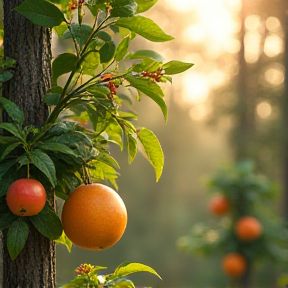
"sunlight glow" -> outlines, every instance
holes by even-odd
[[[261,21],[260,17],[257,15],[249,15],[245,20],[245,28],[248,30],[256,30],[260,27]]]
[[[278,65],[272,68],[267,69],[265,72],[264,77],[266,82],[271,85],[277,86],[283,84],[284,80],[284,69],[283,67]]]
[[[194,105],[190,108],[189,113],[190,118],[195,121],[201,121],[205,119],[209,113],[209,112],[208,108],[206,104],[196,104],[198,105]]]
[[[198,73],[188,73],[183,76],[182,81],[183,86],[184,90],[183,97],[183,101],[187,103],[188,104],[192,104],[203,103],[208,97],[210,90],[208,81],[206,76]]]
[[[283,39],[275,34],[271,34],[266,37],[264,47],[264,52],[269,58],[275,57],[284,52],[284,46]]]
[[[268,118],[272,113],[272,109],[271,105],[267,101],[263,101],[258,104],[256,108],[257,114],[260,118],[265,119],[263,118]]]
[[[261,35],[256,31],[248,31],[245,36],[244,38],[245,48],[245,60],[249,63],[253,63],[257,62],[260,56],[260,55]]]
[[[275,17],[268,17],[266,21],[266,27],[269,31],[274,32],[280,29],[281,28],[281,24],[279,20]]]

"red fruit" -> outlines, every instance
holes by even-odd
[[[42,184],[38,181],[34,179],[19,179],[11,184],[8,190],[6,198],[7,204],[12,213],[19,216],[31,216],[36,215],[44,208],[46,200],[46,193],[45,189]]]
[[[262,233],[262,226],[258,220],[256,218],[248,216],[246,216],[239,219],[235,227],[235,232],[238,238],[245,241],[251,241],[257,239]]]
[[[228,213],[230,209],[230,206],[228,201],[225,197],[221,195],[217,195],[212,198],[209,203],[209,209],[212,214],[215,215],[219,216],[224,215]]]

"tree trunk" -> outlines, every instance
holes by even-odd
[[[255,89],[256,82],[251,78],[252,76],[248,68],[247,63],[245,59],[245,47],[244,38],[246,33],[245,30],[245,20],[247,16],[247,12],[248,8],[249,0],[242,0],[241,30],[240,33],[239,38],[241,42],[241,48],[239,54],[239,63],[238,86],[238,103],[236,108],[237,110],[235,113],[235,125],[234,129],[232,133],[232,143],[234,148],[234,152],[235,160],[242,160],[250,157],[250,151],[249,147],[254,134],[255,126],[255,100],[256,96]]]
[[[287,134],[288,124],[288,14],[286,14],[285,25],[284,30],[285,28],[285,52],[284,59],[285,75],[284,90],[282,102],[282,117],[283,131],[287,131],[286,132],[287,133],[284,132],[284,138],[282,150],[283,152],[283,193],[284,197],[283,202],[284,206],[283,208],[284,214],[284,218],[287,222],[288,220],[288,132]]]
[[[4,0],[4,50],[5,56],[17,60],[14,78],[3,86],[3,96],[13,101],[23,110],[25,117],[24,125],[34,125],[39,126],[43,124],[47,118],[48,114],[48,109],[42,100],[45,93],[50,87],[51,75],[51,35],[49,29],[34,25],[28,20],[19,14],[13,11],[13,8],[21,4],[24,0]],[[7,250],[7,230],[3,234],[3,259],[4,263],[3,274],[3,288],[55,288],[55,243],[42,235],[31,225],[29,236],[25,247],[14,261],[11,260]],[[48,198],[53,205],[54,199],[53,193],[49,193]],[[4,121],[8,121],[4,116]]]

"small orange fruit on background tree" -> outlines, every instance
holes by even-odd
[[[245,271],[247,265],[246,262],[245,258],[240,254],[238,253],[228,253],[223,259],[222,263],[222,267],[224,272],[231,277],[237,277],[242,276]]]
[[[230,209],[230,207],[228,199],[224,196],[220,195],[216,195],[210,200],[209,205],[209,210],[213,215],[220,216],[224,215],[228,213]]]
[[[117,242],[122,236],[125,230],[127,222],[127,213],[125,205],[120,196],[111,188],[102,184],[90,184],[78,186],[70,195],[69,198],[65,201],[62,212],[62,220],[63,230],[71,241],[78,246],[84,249],[93,250],[101,250],[109,248]]]
[[[262,226],[261,224],[256,218],[248,216],[244,216],[237,221],[235,227],[235,232],[238,238],[245,241],[251,241],[256,239],[260,237],[262,233]]]
[[[46,201],[46,193],[45,189],[42,184],[38,181],[34,179],[19,179],[11,184],[8,190],[6,198],[7,204],[12,213],[19,216],[32,216],[36,215],[41,212],[45,205]]]

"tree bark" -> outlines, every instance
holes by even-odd
[[[282,111],[281,109],[282,115],[282,119],[283,131],[287,131],[288,123],[288,14],[286,14],[285,25],[284,30],[285,28],[285,51],[284,60],[285,74],[284,91],[282,99]],[[284,197],[283,202],[284,219],[288,222],[288,137],[287,133],[288,132],[284,133],[284,138],[282,150],[283,152],[283,193]]]
[[[242,0],[241,21],[241,29],[239,34],[239,38],[241,42],[241,48],[239,54],[239,62],[238,87],[238,103],[236,108],[237,110],[235,113],[235,126],[231,135],[232,139],[232,143],[234,147],[234,154],[235,160],[241,160],[249,158],[250,156],[249,146],[251,145],[251,141],[254,135],[255,125],[255,100],[256,98],[255,87],[257,83],[250,73],[249,68],[245,59],[245,45],[244,41],[246,32],[245,29],[245,20],[247,16],[247,12],[248,8],[249,0]]]
[[[18,105],[25,115],[25,119],[24,126],[29,125],[41,126],[47,118],[48,114],[48,108],[42,101],[46,91],[51,87],[51,34],[49,29],[34,25],[28,20],[13,10],[14,7],[19,5],[25,0],[4,0],[4,49],[5,57],[10,57],[17,61],[14,77],[3,85],[3,96],[11,100]],[[7,250],[7,230],[3,234],[3,259],[4,263],[3,272],[3,283],[2,288],[55,288],[55,243],[42,235],[31,225],[28,239],[24,248],[15,260],[12,261]],[[54,202],[54,196],[52,192],[47,197],[53,205]],[[9,121],[5,115],[3,115],[5,121]]]

